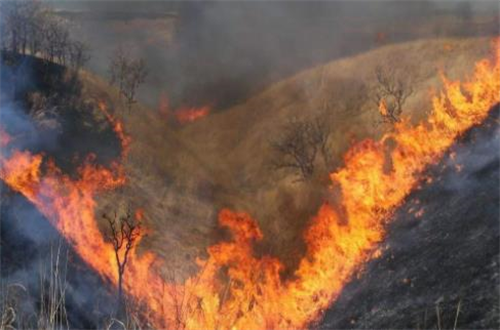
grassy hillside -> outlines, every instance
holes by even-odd
[[[108,87],[107,82],[85,73],[85,95],[96,102],[104,101],[112,113],[124,119],[126,130],[132,137],[131,153],[126,163],[131,184],[101,199],[101,211],[115,210],[118,201],[124,208],[129,203],[144,209],[150,236],[144,243],[144,248],[154,248],[180,275],[194,269],[194,259],[203,254],[205,247],[218,237],[215,227],[217,211],[226,206],[247,211],[259,220],[266,237],[272,237],[260,248],[283,257],[293,265],[294,255],[301,253],[300,230],[324,198],[328,180],[323,169],[311,182],[296,182],[293,173],[272,171],[270,164],[277,157],[268,144],[280,133],[282,126],[289,118],[322,115],[332,128],[329,144],[332,156],[331,170],[342,163],[341,156],[355,140],[378,136],[391,127],[380,123],[377,108],[369,94],[374,82],[375,66],[385,63],[399,67],[413,77],[415,93],[408,99],[404,112],[414,120],[426,115],[425,110],[429,108],[431,90],[440,87],[439,70],[452,78],[462,77],[473,69],[473,63],[488,54],[491,42],[487,38],[426,40],[386,46],[354,57],[339,60],[301,72],[290,78],[273,85],[244,103],[204,118],[180,129],[172,128],[154,112],[137,105],[129,112],[121,102],[116,91]]]
[[[180,134],[187,145],[205,160],[224,171],[226,186],[231,188],[231,202],[237,207],[248,211],[260,221],[266,233],[283,250],[283,255],[290,255],[289,247],[296,250],[297,244],[296,234],[321,199],[321,189],[327,179],[323,177],[312,183],[294,183],[292,175],[273,172],[269,165],[276,156],[268,144],[279,133],[280,128],[289,118],[324,113],[329,113],[328,119],[333,131],[329,142],[332,155],[332,168],[342,163],[341,157],[353,141],[369,137],[377,137],[391,126],[378,124],[379,116],[376,105],[368,94],[374,83],[374,70],[377,65],[387,63],[401,68],[414,78],[414,93],[408,100],[403,113],[416,120],[425,115],[425,110],[429,108],[431,91],[441,86],[440,71],[452,78],[459,78],[471,71],[474,62],[486,55],[490,48],[489,38],[476,39],[455,39],[427,40],[386,46],[354,57],[339,60],[301,72],[286,80],[276,84],[242,104],[194,123],[184,128]]]

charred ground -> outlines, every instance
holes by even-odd
[[[297,244],[305,224],[323,198],[327,180],[305,184],[290,184],[290,175],[276,179],[270,174],[266,162],[272,155],[267,144],[270,132],[276,133],[285,118],[306,112],[313,113],[322,111],[323,100],[340,99],[328,89],[317,90],[317,82],[325,78],[358,77],[368,84],[374,65],[388,54],[399,54],[401,62],[419,62],[418,72],[426,82],[426,87],[439,85],[434,66],[441,66],[459,76],[471,69],[476,56],[485,52],[487,43],[482,40],[448,40],[444,39],[389,46],[376,51],[308,70],[273,86],[246,102],[180,130],[172,129],[149,109],[136,105],[132,112],[125,112],[116,92],[100,79],[84,72],[84,93],[68,90],[64,67],[22,56],[10,64],[13,73],[1,77],[4,87],[21,76],[21,82],[14,82],[12,110],[22,114],[38,133],[24,147],[34,152],[42,151],[53,157],[60,168],[69,173],[89,153],[95,153],[99,162],[105,163],[119,154],[118,141],[105,119],[96,109],[101,100],[111,112],[120,116],[133,139],[130,156],[125,165],[130,182],[124,189],[99,197],[98,214],[106,207],[112,213],[120,203],[132,201],[146,210],[146,225],[152,232],[140,249],[156,251],[182,277],[196,269],[194,259],[204,253],[207,246],[223,237],[215,226],[217,210],[226,206],[247,210],[257,216],[270,243],[265,249],[292,264],[304,249]],[[481,194],[497,187],[498,158],[482,169],[464,167],[460,173],[486,172],[486,178],[479,175],[477,182],[487,181],[491,186],[469,188],[467,184],[450,187],[438,180],[412,195],[400,211],[388,237],[389,248],[373,264],[382,264],[380,274],[371,263],[362,277],[348,286],[339,302],[327,315],[325,327],[427,327],[436,322],[426,308],[439,300],[442,315],[441,326],[448,327],[450,320],[448,309],[453,312],[464,291],[462,305],[464,326],[490,327],[488,305],[496,306],[490,296],[482,295],[486,300],[467,301],[467,296],[476,297],[456,283],[467,283],[474,275],[480,290],[492,283],[482,279],[490,276],[490,270],[480,270],[487,263],[483,257],[473,264],[472,257],[493,251],[492,239],[499,236],[492,228],[495,210],[482,209],[474,211],[471,204],[476,198],[478,206],[498,199],[494,192],[481,199]],[[2,198],[6,224],[11,230],[2,235],[2,255],[13,268],[4,268],[10,282],[36,262],[41,251],[48,255],[50,244],[37,245],[36,235],[58,240],[58,236],[39,214],[21,197],[7,190]],[[378,114],[372,104],[366,100],[349,113],[341,115],[336,104],[330,111],[335,113],[331,124],[337,128],[331,142],[336,165],[341,162],[340,155],[349,147],[348,136],[355,131],[359,139],[379,135],[383,130],[371,121]],[[490,237],[477,244],[471,241],[473,235],[464,237],[467,226],[448,228],[448,221],[468,206],[481,218],[468,224],[474,230],[484,230]],[[72,327],[99,327],[99,315],[81,313],[89,305],[72,303],[78,298],[67,298],[75,314]],[[415,207],[414,197],[430,205],[423,210],[430,221],[419,221],[404,213]],[[76,271],[68,273],[75,280],[90,284],[81,291],[104,287],[93,278]],[[441,173],[437,168],[429,171],[433,177],[450,177],[447,183],[456,181],[454,164],[447,164]],[[423,117],[421,95],[412,100],[410,113]],[[424,260],[417,262],[422,241],[431,240],[422,249],[429,252],[429,267]],[[482,145],[482,139],[464,139],[462,148],[466,149]],[[448,256],[457,246],[472,249],[458,258]],[[354,305],[367,306],[370,302],[377,308],[363,307],[351,317],[345,317]],[[14,137],[28,128],[9,125],[7,129]],[[40,112],[32,111],[40,98],[49,104]],[[461,262],[468,266],[472,274],[460,275]],[[412,290],[418,285],[422,290],[415,304]],[[432,269],[432,276],[420,275],[424,266]],[[376,286],[386,282],[388,290],[379,293]],[[24,244],[28,247],[25,261],[22,253]],[[87,302],[100,300],[89,294]],[[387,269],[398,275],[387,278]],[[473,160],[464,164],[477,162],[476,154],[472,153]],[[421,86],[421,93],[427,97],[427,89]],[[401,262],[394,262],[392,255],[399,256]],[[332,86],[345,80],[332,80]],[[19,222],[28,215],[31,221]],[[453,195],[459,188],[467,191]],[[24,224],[29,227],[28,233],[23,232]],[[420,313],[426,321],[419,322]],[[417,275],[408,274],[414,268]],[[102,301],[106,304],[106,289]],[[403,311],[398,303],[408,307]],[[355,299],[369,301],[362,304]],[[456,205],[458,210],[447,210]]]
[[[95,155],[98,163],[106,164],[120,156],[120,144],[104,115],[99,113],[95,100],[88,100],[84,94],[81,80],[64,66],[31,56],[2,52],[0,56],[1,65],[0,78],[1,92],[0,96],[3,110],[1,120],[9,135],[23,143],[22,147],[35,153],[43,152],[53,158],[57,165],[68,171],[75,168],[75,164],[81,164],[89,154]]]
[[[381,256],[365,265],[358,278],[354,278],[344,289],[342,294],[325,316],[319,329],[406,329],[410,328],[425,329],[494,329],[500,327],[499,310],[500,306],[499,247],[499,143],[498,106],[491,111],[489,119],[481,125],[472,129],[457,142],[439,164],[430,168],[426,174],[435,182],[431,183],[422,182],[422,187],[412,193],[394,215],[394,220],[388,229],[386,241],[381,245]]]
[[[113,312],[114,294],[108,283],[104,283],[71,249],[70,245],[31,203],[21,195],[13,191],[2,182],[0,186],[0,282],[4,307],[11,306],[15,311],[15,315],[10,315],[8,310],[3,309],[3,326],[9,326],[9,318],[13,317],[14,326],[21,328],[42,327],[41,308],[48,312],[47,302],[51,300],[55,270],[55,260],[59,257],[58,280],[65,286],[64,305],[65,315],[59,310],[56,317],[69,320],[69,328],[99,328]],[[108,164],[120,155],[120,143],[107,120],[97,109],[97,104],[86,99],[82,92],[82,82],[70,73],[65,67],[30,56],[16,55],[2,52],[0,76],[1,80],[2,124],[15,146],[33,152],[46,154],[66,173],[72,175],[89,154],[95,155],[95,162],[102,164]],[[12,151],[2,146],[2,153],[8,154]]]

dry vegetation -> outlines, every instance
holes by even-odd
[[[300,230],[325,196],[328,181],[327,172],[342,163],[341,156],[353,141],[368,137],[377,137],[391,126],[377,124],[381,117],[370,93],[381,83],[377,79],[377,68],[389,58],[398,58],[398,64],[410,74],[418,86],[406,98],[401,111],[415,120],[423,117],[431,88],[440,86],[439,69],[452,78],[457,78],[472,70],[474,61],[486,55],[489,49],[489,39],[462,39],[427,40],[388,46],[351,58],[343,59],[305,71],[272,86],[240,105],[219,112],[180,129],[172,127],[157,114],[139,104],[134,105],[133,111],[124,111],[128,107],[117,89],[111,87],[103,80],[85,72],[81,72],[86,101],[96,116],[105,116],[97,109],[102,102],[110,112],[124,120],[126,132],[132,136],[131,152],[125,163],[130,182],[124,188],[107,194],[100,199],[98,214],[127,208],[132,200],[132,208],[141,207],[145,212],[144,226],[149,229],[149,238],[141,242],[140,249],[153,249],[171,268],[177,270],[174,278],[180,281],[195,270],[194,259],[203,255],[205,248],[219,237],[214,229],[217,212],[221,207],[228,206],[250,212],[260,223],[266,236],[273,238],[272,242],[266,241],[261,249],[279,256],[291,267],[301,252]],[[314,148],[306,153],[307,159],[316,164],[300,171],[307,180],[296,181],[296,173],[274,171],[270,165],[279,158],[285,144],[269,142],[282,140],[287,126],[291,122],[303,132],[304,141],[321,134],[308,148]],[[64,321],[64,312],[58,303],[47,302],[47,309],[42,310],[41,322],[50,322],[43,326],[49,328]],[[48,288],[56,302],[64,297],[64,283],[55,278]],[[2,328],[9,328],[15,309],[4,303]],[[103,219],[101,224],[104,232],[111,221]],[[418,62],[418,71],[413,65]]]
[[[60,241],[57,245],[52,245],[48,260],[40,260],[38,271],[40,290],[40,297],[31,297],[28,289],[23,285],[19,283],[0,283],[0,329],[4,330],[11,329],[29,329],[34,328],[51,330],[69,328],[69,325],[66,308],[66,297],[67,283],[66,279],[68,256],[68,247]],[[37,303],[39,304],[37,311],[26,307]]]
[[[171,265],[177,269],[179,278],[194,271],[194,258],[203,254],[206,246],[219,237],[214,229],[217,211],[225,206],[248,211],[259,220],[266,236],[273,237],[273,242],[264,243],[263,249],[286,258],[293,265],[294,256],[301,253],[299,232],[324,196],[328,181],[324,165],[306,182],[297,182],[294,172],[273,170],[272,164],[277,158],[276,150],[269,144],[283,135],[283,126],[293,118],[300,121],[309,118],[325,118],[321,122],[329,127],[327,146],[331,156],[326,167],[330,170],[342,163],[341,155],[346,151],[353,141],[368,137],[377,137],[391,126],[387,124],[380,124],[380,114],[371,94],[377,85],[376,68],[392,58],[413,77],[414,91],[406,98],[402,112],[416,121],[426,115],[421,109],[427,108],[430,93],[441,85],[439,70],[452,78],[458,78],[471,71],[474,62],[488,53],[491,41],[487,38],[426,40],[387,46],[350,58],[338,60],[297,74],[291,78],[275,84],[242,104],[219,112],[179,129],[171,127],[156,114],[136,103],[132,112],[122,111],[126,108],[117,92],[100,79],[85,72],[85,95],[94,102],[103,101],[111,112],[124,119],[127,132],[132,136],[133,141],[129,158],[126,164],[130,179],[129,186],[102,198],[100,208],[105,211],[114,210],[118,200],[124,208],[130,200],[145,210],[145,227],[151,227],[150,236],[140,245],[147,249],[152,248]]]

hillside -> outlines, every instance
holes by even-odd
[[[420,111],[428,104],[431,89],[440,87],[439,70],[452,78],[458,78],[471,71],[476,60],[486,55],[490,48],[490,39],[483,38],[458,40],[450,39],[421,41],[387,46],[358,56],[334,61],[326,65],[307,70],[272,86],[243,104],[211,115],[179,129],[172,127],[155,113],[137,104],[129,113],[120,101],[115,91],[97,77],[85,74],[85,95],[96,101],[104,101],[109,111],[124,120],[126,132],[132,136],[131,152],[126,165],[130,183],[124,188],[101,199],[100,210],[110,213],[119,204],[122,209],[133,200],[133,207],[144,208],[147,225],[151,227],[150,236],[144,248],[153,248],[171,264],[177,265],[180,273],[194,270],[194,259],[204,253],[206,246],[221,236],[215,229],[216,213],[225,206],[250,212],[260,223],[266,237],[273,237],[272,241],[265,241],[262,248],[284,258],[292,266],[301,252],[300,231],[324,198],[327,179],[324,172],[311,182],[297,182],[292,173],[272,171],[270,164],[274,156],[269,144],[289,118],[327,113],[329,123],[334,129],[329,141],[332,158],[331,169],[342,163],[341,156],[353,141],[368,137],[377,137],[390,126],[378,123],[379,114],[373,101],[367,96],[373,83],[373,73],[377,64],[393,61],[415,76],[415,92],[409,99],[404,113],[416,120],[426,115]]]
[[[345,287],[341,296],[325,315],[325,320],[319,325],[320,329],[455,329],[498,329],[500,325],[500,313],[499,240],[499,156],[498,149],[500,136],[497,123],[499,112],[498,105],[484,124],[473,129],[453,147],[440,163],[429,169],[429,174],[436,179],[433,183],[424,185],[409,196],[402,207],[394,214],[395,219],[388,231],[388,237],[382,245],[382,255],[365,265],[363,273]],[[457,165],[462,166],[458,172]]]
[[[380,123],[377,106],[370,97],[375,69],[380,63],[397,67],[413,79],[413,91],[403,111],[414,121],[427,115],[420,109],[428,109],[432,89],[440,86],[439,69],[450,78],[460,78],[471,71],[477,59],[487,56],[490,46],[489,39],[444,40],[421,41],[384,47],[355,57],[339,60],[300,73],[267,89],[244,103],[180,128],[173,127],[158,114],[137,103],[128,111],[115,89],[99,78],[83,71],[80,76],[83,85],[68,77],[60,65],[21,55],[19,62],[10,66],[14,73],[2,71],[2,83],[12,81],[13,77],[23,77],[24,81],[9,90],[16,101],[5,107],[7,138],[13,137],[16,147],[50,156],[62,171],[55,170],[49,161],[43,163],[42,172],[47,172],[48,180],[39,180],[39,172],[21,175],[22,192],[28,200],[55,205],[56,213],[42,207],[40,211],[63,231],[75,248],[97,272],[101,269],[91,262],[104,260],[106,279],[114,272],[105,253],[97,258],[96,253],[113,249],[101,233],[109,230],[103,215],[141,209],[144,213],[145,236],[139,245],[138,252],[152,251],[164,260],[163,277],[178,281],[197,269],[194,259],[205,256],[207,246],[216,241],[220,243],[209,254],[225,251],[220,246],[238,247],[238,240],[226,246],[227,232],[216,227],[217,213],[225,206],[248,212],[259,221],[265,240],[252,251],[253,238],[260,236],[258,229],[245,234],[246,227],[239,228],[242,218],[229,219],[244,241],[243,251],[252,260],[262,253],[278,256],[290,270],[304,253],[302,245],[303,226],[326,198],[335,198],[335,192],[328,194],[328,171],[342,164],[340,157],[354,140],[378,136],[392,127]],[[299,182],[293,172],[273,171],[270,165],[275,156],[269,142],[275,140],[290,118],[304,119],[316,116],[334,130],[327,140],[331,158],[327,165],[315,167],[314,176]],[[96,170],[80,181],[70,179],[89,153],[93,153],[98,163],[108,165],[120,158],[120,135],[113,119],[107,119],[107,114],[122,120],[126,134],[131,140],[129,152],[124,160],[127,184],[102,195],[99,188],[101,172]],[[420,232],[411,230],[414,221],[407,227],[398,221],[394,223],[397,238],[390,238],[382,253],[406,254],[397,250],[399,237]],[[137,269],[144,269],[147,276],[130,277],[141,281],[138,290],[157,273],[149,271],[153,264],[141,263],[145,268],[134,268],[136,262],[149,261],[141,256],[132,262],[130,274],[136,274]],[[488,181],[497,173],[490,168],[499,162],[495,159],[484,163],[486,168],[470,168],[471,175]],[[443,191],[438,183],[413,193],[418,200],[431,196],[438,200]],[[464,207],[454,211],[471,209],[473,199],[466,195],[460,195],[450,201]],[[340,298],[340,312],[343,299],[362,299],[371,294],[362,291],[374,285],[361,285],[361,290]],[[439,232],[440,225],[459,215],[450,213],[422,230]],[[345,326],[346,321],[332,310],[325,327]],[[7,189],[8,200],[24,207],[26,200],[20,195]],[[466,155],[476,160],[489,150],[462,154],[457,150],[458,158],[467,164]],[[461,167],[445,159],[445,170],[462,172]],[[438,251],[441,237],[430,235],[433,252]],[[335,210],[325,223],[347,229],[342,223],[335,223]],[[485,207],[485,221],[491,220],[494,212]],[[482,138],[466,137],[465,142],[476,141],[481,146]],[[413,213],[410,204],[406,204],[400,212]],[[35,220],[42,217],[35,210],[29,210]],[[448,184],[461,183],[452,174]],[[435,201],[428,206],[437,209],[443,204]],[[499,235],[492,230],[487,242]],[[470,255],[464,252],[462,260],[470,261]],[[32,138],[23,146],[25,136],[31,134]],[[44,194],[46,186],[56,194]],[[17,183],[15,174],[6,181]],[[369,328],[386,323],[367,323]],[[395,279],[390,277],[386,285],[392,285]],[[83,245],[91,254],[81,253]],[[34,126],[13,127],[21,123]],[[315,300],[317,295],[308,295],[308,299]],[[361,189],[361,197],[370,188]],[[453,235],[462,231],[453,227]],[[111,188],[117,186],[104,180]],[[31,169],[22,163],[21,169]],[[440,180],[441,171],[434,175]],[[491,225],[488,221],[481,230]],[[472,241],[467,235],[465,243]],[[18,219],[15,213],[11,221]],[[328,268],[334,274],[336,268]],[[467,250],[467,244],[460,247]]]
[[[339,60],[301,72],[290,78],[274,85],[242,104],[205,118],[185,127],[179,134],[188,146],[198,155],[225,173],[225,186],[230,187],[231,195],[225,202],[237,208],[247,210],[259,220],[268,237],[273,237],[273,247],[279,246],[284,255],[290,255],[290,249],[300,250],[296,243],[300,239],[296,234],[322,198],[322,188],[327,180],[324,176],[312,183],[294,183],[295,178],[289,173],[279,173],[272,170],[270,164],[276,156],[268,143],[278,135],[283,124],[292,117],[312,116],[327,113],[327,119],[333,130],[329,141],[332,158],[332,168],[342,163],[342,156],[353,140],[378,136],[391,127],[378,123],[379,117],[376,105],[368,95],[374,82],[374,71],[377,64],[395,63],[415,79],[415,92],[408,100],[404,112],[415,120],[427,115],[421,111],[429,106],[431,90],[441,86],[440,72],[453,79],[461,77],[472,70],[474,62],[488,53],[490,48],[490,38],[448,39],[426,40],[386,46],[354,57]]]

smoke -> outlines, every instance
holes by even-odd
[[[29,201],[0,182],[0,304],[6,304],[14,307],[17,315],[15,326],[22,328],[31,328],[37,325],[37,318],[42,318],[40,306],[53,293],[50,289],[50,277],[55,275],[54,265],[58,247],[62,245],[60,252],[59,276],[65,289],[67,312],[71,328],[91,328],[100,327],[96,324],[112,314],[114,306],[110,301],[111,294],[98,276],[92,273],[84,263],[69,248],[60,234]],[[61,90],[51,90],[50,86],[44,86],[39,69],[40,62],[29,58],[20,58],[16,65],[5,65],[6,58],[2,58],[0,65],[1,86],[0,91],[0,127],[9,137],[9,144],[1,146],[0,157],[8,157],[13,150],[27,150],[33,153],[41,152],[56,157],[56,161],[72,163],[68,155],[74,155],[81,143],[82,132],[78,125],[84,125],[75,115],[71,108],[66,108],[58,99],[54,101],[54,108],[45,107],[34,113],[30,97],[36,94],[42,97],[45,88],[56,94]],[[66,111],[76,120],[73,124],[64,123]],[[58,79],[57,72],[52,70],[44,72],[52,79]],[[84,137],[88,148],[93,148],[94,142]],[[95,308],[96,302],[102,302],[102,306]],[[109,144],[113,147],[112,139]]]
[[[156,108],[161,94],[165,92],[174,107],[213,105],[220,110],[240,102],[273,83],[304,69],[342,57],[349,56],[384,44],[422,38],[479,35],[498,32],[498,24],[485,31],[476,29],[472,21],[476,16],[495,13],[494,3],[484,2],[479,3],[440,1],[330,1],[294,2],[256,1],[221,2],[205,1],[159,2],[143,1],[66,1],[53,4],[79,25],[78,36],[88,39],[94,51],[89,68],[102,76],[106,76],[110,53],[119,44],[127,44],[132,52],[145,58],[150,72],[147,83],[140,90],[140,100]],[[454,18],[452,25],[447,17],[451,14]]]
[[[0,123],[7,133],[12,137],[12,141],[18,149],[27,149],[36,152],[43,150],[50,152],[58,148],[58,138],[61,132],[58,125],[47,126],[41,131],[41,126],[34,122],[30,117],[30,112],[27,105],[26,95],[35,89],[37,84],[34,78],[33,65],[33,61],[28,58],[23,58],[18,65],[5,65],[2,60],[0,64],[0,100],[1,104]],[[48,118],[42,118],[38,123],[48,120]]]

